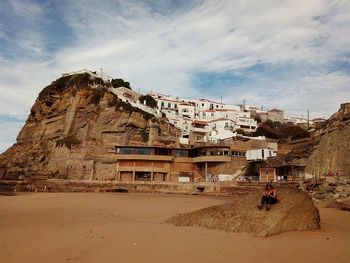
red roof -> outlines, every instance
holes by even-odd
[[[273,111],[274,112],[282,112],[284,111],[274,108],[270,110],[269,111],[269,112]]]
[[[220,118],[208,121],[210,123],[218,121],[223,121],[228,120],[234,122],[232,119],[222,117]]]
[[[216,109],[216,111],[234,111],[236,110],[230,109]]]
[[[177,100],[164,98],[165,97],[160,97],[160,98],[156,95],[150,95],[156,100],[161,100],[173,102],[179,102]]]

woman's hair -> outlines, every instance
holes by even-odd
[[[265,191],[269,188],[274,189],[274,188],[271,183],[267,183],[265,187]]]

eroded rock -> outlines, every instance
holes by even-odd
[[[251,233],[255,236],[259,236],[264,237],[277,234],[288,231],[305,230],[314,230],[320,228],[320,219],[318,210],[314,205],[311,199],[307,193],[297,189],[278,189],[280,202],[272,206],[271,211],[262,210],[258,210],[256,206],[260,199],[261,192],[250,193],[247,197],[240,197],[232,198],[232,202],[225,204],[206,208],[193,212],[185,214],[179,214],[167,220],[166,222],[178,226],[197,226],[221,230],[229,232],[246,232]]]

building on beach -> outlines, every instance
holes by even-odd
[[[245,154],[242,150],[238,155],[234,148],[228,145],[212,145],[192,148],[177,148],[155,147],[133,146],[115,146],[115,157],[117,169],[116,174],[114,179],[121,182],[145,181],[168,182],[192,182],[207,181],[209,177],[216,176],[220,174],[232,174],[243,167],[246,163]]]

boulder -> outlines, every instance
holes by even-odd
[[[341,203],[341,210],[346,211],[350,211],[350,197],[346,197],[348,198],[343,199]]]
[[[320,228],[320,219],[318,210],[314,205],[309,195],[305,192],[301,190],[292,188],[286,189],[278,189],[278,193],[280,202],[272,206],[270,211],[262,210],[258,210],[256,206],[260,200],[261,192],[250,193],[245,197],[233,197],[232,202],[216,206],[213,206],[189,213],[176,215],[165,222],[179,226],[198,226],[213,229],[223,230],[229,232],[247,232],[257,236],[264,237],[277,234],[288,231],[305,230],[314,230]]]
[[[319,188],[318,193],[321,194],[325,194],[334,192],[337,189],[333,186],[331,186],[327,184],[323,184],[319,186]]]

